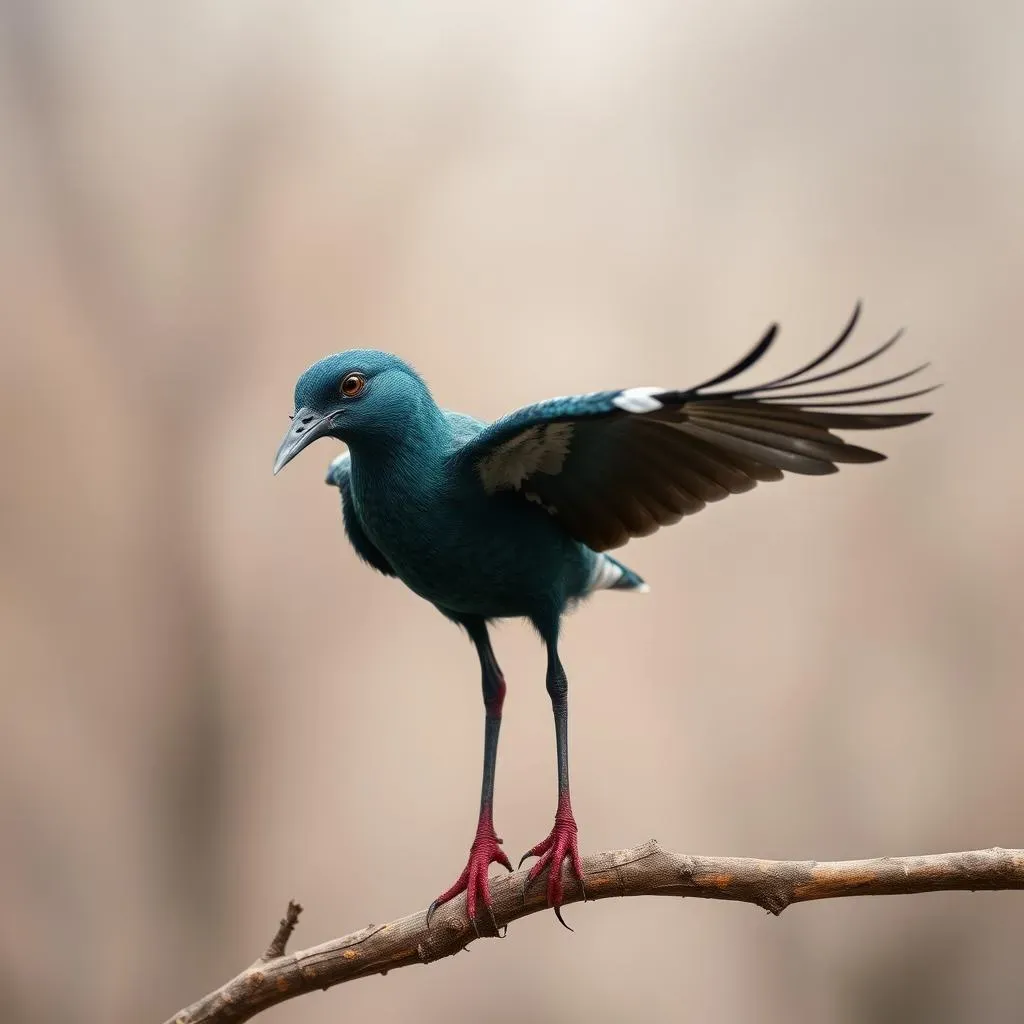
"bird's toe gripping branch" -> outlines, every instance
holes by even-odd
[[[477,928],[476,921],[477,901],[481,901],[486,909],[495,932],[499,930],[492,911],[493,902],[490,890],[488,869],[491,863],[499,863],[509,871],[513,870],[509,859],[501,847],[502,840],[498,838],[490,821],[482,818],[472,845],[466,867],[453,885],[430,904],[427,913],[427,926],[439,907],[465,891],[467,895],[467,915],[474,928]]]
[[[562,918],[560,908],[564,898],[562,876],[562,866],[567,859],[586,900],[582,864],[578,848],[578,829],[568,800],[560,800],[553,828],[549,836],[526,852],[520,860],[520,867],[527,858],[535,856],[539,858],[530,870],[527,880],[527,888],[548,867],[547,902],[553,908],[560,923],[569,930],[573,930]]]

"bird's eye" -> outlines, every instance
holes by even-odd
[[[351,398],[358,396],[363,390],[366,384],[366,379],[361,373],[349,373],[343,379],[340,386],[340,392],[344,397]]]

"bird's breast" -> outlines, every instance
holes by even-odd
[[[473,537],[479,541],[482,531],[467,520],[467,509],[435,489],[412,486],[377,486],[371,481],[352,491],[356,510],[366,533],[395,569],[397,573],[413,590],[431,599],[464,581],[472,561]]]
[[[498,499],[482,494],[464,494],[442,488],[432,490],[381,488],[371,484],[352,489],[357,511],[364,530],[406,584],[417,594],[447,609],[496,617],[530,614],[536,603],[548,601],[553,593],[560,590],[580,559],[579,547],[546,516],[509,494]]]

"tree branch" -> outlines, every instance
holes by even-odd
[[[285,917],[281,919],[278,930],[267,949],[260,959],[265,962],[280,958],[284,956],[287,944],[296,926],[303,907],[295,901],[289,901]]]
[[[993,849],[946,854],[833,862],[760,860],[748,858],[690,856],[666,852],[653,840],[636,848],[592,854],[582,859],[588,900],[620,896],[659,895],[731,900],[752,903],[777,916],[792,903],[850,896],[908,894],[948,890],[1024,890],[1024,850]],[[464,896],[439,908],[428,930],[424,910],[383,925],[374,926],[286,956],[283,950],[302,908],[293,902],[265,957],[214,991],[173,1016],[165,1024],[237,1024],[278,1003],[304,993],[413,964],[430,962],[456,953],[480,936],[466,917]],[[526,890],[527,868],[492,881],[494,919],[499,927],[545,908],[545,887],[539,880]],[[581,901],[583,892],[568,871],[564,875],[565,904]]]

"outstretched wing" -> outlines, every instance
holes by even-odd
[[[841,335],[820,355],[795,371],[759,386],[721,390],[721,386],[755,364],[775,342],[778,325],[773,325],[747,355],[715,378],[684,391],[642,387],[553,399],[520,409],[490,425],[461,450],[461,465],[472,468],[487,493],[516,489],[557,518],[573,536],[597,551],[613,548],[701,510],[705,504],[753,488],[758,482],[782,479],[784,471],[812,475],[836,473],[838,463],[866,463],[885,459],[881,453],[845,442],[831,431],[879,429],[909,424],[927,417],[929,413],[862,412],[859,408],[900,401],[928,393],[929,388],[894,395],[878,394],[881,389],[909,378],[927,365],[868,384],[814,391],[800,389],[841,376],[878,358],[894,345],[901,332],[867,354],[841,366],[815,373],[849,341],[860,313],[859,303]]]
[[[363,528],[354,505],[351,490],[351,458],[349,453],[345,452],[332,461],[327,472],[326,483],[338,487],[341,495],[342,513],[346,535],[359,557],[383,574],[395,577],[395,571],[386,558],[367,536]]]

